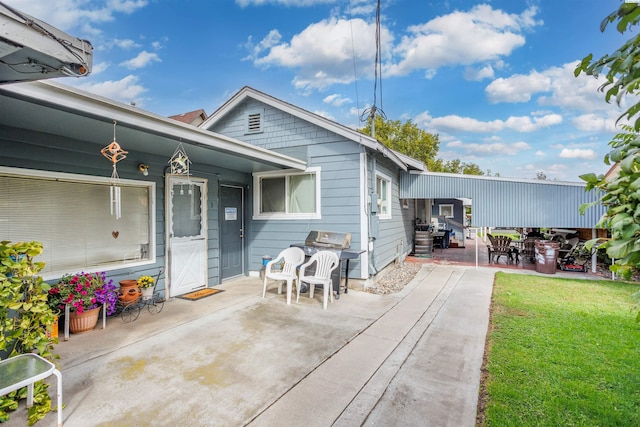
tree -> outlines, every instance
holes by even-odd
[[[483,174],[479,166],[472,163],[464,163],[458,160],[444,162],[436,157],[439,149],[439,136],[422,130],[410,120],[403,122],[396,120],[386,120],[380,116],[375,115],[375,138],[381,142],[387,147],[421,161],[425,163],[429,171],[441,172],[461,173],[479,175]],[[364,134],[371,135],[371,119],[369,118],[365,127],[358,131]]]
[[[587,190],[598,188],[605,193],[598,202],[604,205],[607,210],[597,226],[608,229],[612,236],[600,246],[606,249],[607,255],[617,261],[610,269],[625,278],[630,278],[634,270],[640,268],[640,136],[640,101],[629,107],[617,120],[627,119],[630,125],[622,125],[622,132],[616,135],[610,143],[611,149],[604,159],[605,164],[618,163],[619,173],[614,177],[597,176],[592,173],[580,176],[587,184]],[[626,95],[635,95],[640,87],[640,35],[636,35],[623,44],[619,49],[594,61],[592,54],[587,55],[576,68],[575,73],[576,77],[582,73],[596,77],[604,75],[605,79],[599,90],[605,93],[605,101],[609,103],[613,97],[619,106]],[[609,24],[617,21],[616,29],[622,34],[640,22],[640,8],[637,3],[624,3],[602,21],[600,28],[603,33]],[[588,242],[589,247],[597,243],[597,239]],[[584,211],[589,205],[580,207]],[[637,318],[640,321],[640,311]]]

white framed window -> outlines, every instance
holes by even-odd
[[[144,181],[121,180],[121,218],[117,220],[110,213],[110,178],[93,177],[80,175],[0,167],[0,235],[4,241],[38,241],[43,243],[43,253],[36,259],[46,263],[42,273],[45,280],[82,271],[104,271],[155,263],[155,183]]]
[[[454,216],[454,205],[452,204],[442,204],[440,205],[439,206],[439,216],[442,216],[448,218],[453,218]]]
[[[284,172],[278,171],[254,174],[254,219],[319,219],[321,210],[320,203],[320,168],[308,168],[305,172],[295,171]]]
[[[245,131],[246,134],[259,133],[263,132],[264,109],[255,109],[247,112],[246,118]]]
[[[378,172],[376,175],[376,192],[378,196],[378,214],[380,219],[391,219],[391,186],[392,180],[387,176]]]

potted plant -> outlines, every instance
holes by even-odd
[[[141,290],[143,299],[148,299],[152,298],[154,290],[155,279],[153,277],[146,275],[138,277],[137,282],[138,288]]]
[[[49,291],[49,297],[50,305],[56,307],[60,312],[64,312],[65,305],[69,305],[70,312],[69,325],[71,332],[78,333],[90,331],[95,327],[101,306],[106,303],[107,315],[114,314],[117,297],[116,289],[111,279],[107,280],[105,272],[95,273],[82,273],[71,275],[64,275]]]

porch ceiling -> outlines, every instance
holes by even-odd
[[[14,83],[0,87],[0,127],[16,128],[53,135],[88,143],[106,145],[113,141],[113,121],[117,122],[116,139],[127,150],[159,155],[170,159],[180,141],[184,144],[190,158],[199,164],[223,168],[248,173],[290,168],[305,170],[306,162],[260,148],[130,106],[92,95],[50,81],[44,82]]]

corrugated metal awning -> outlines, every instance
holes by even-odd
[[[596,191],[586,191],[586,184],[582,183],[502,178],[426,172],[418,174],[414,173],[400,173],[400,198],[421,199],[467,198],[472,200],[472,225],[477,226],[506,227],[535,227],[594,228],[605,211],[603,206],[597,205],[587,210],[586,215],[581,215],[579,209],[580,205],[596,201],[600,199]]]

